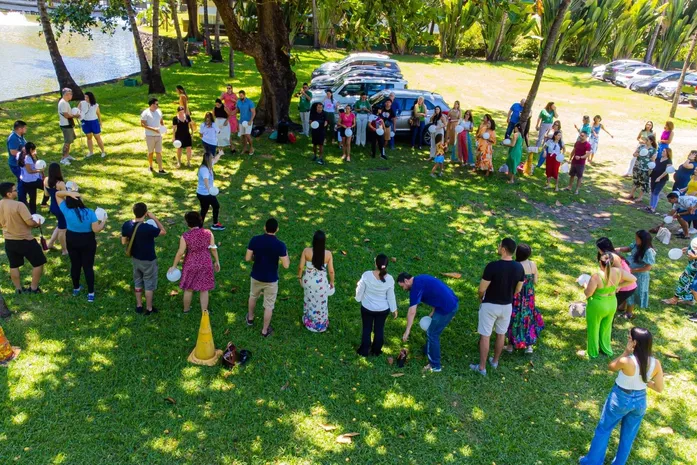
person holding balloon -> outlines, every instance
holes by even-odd
[[[28,195],[29,199],[27,204],[30,212],[32,215],[37,213],[37,191],[43,188],[43,173],[46,163],[42,161],[40,165],[36,152],[36,145],[31,142],[27,142],[17,156],[17,165],[21,168],[20,181],[22,185],[22,191]],[[26,199],[19,199],[24,202]]]
[[[192,148],[193,142],[192,137],[192,133],[195,127],[190,115],[186,113],[186,108],[183,106],[178,106],[178,110],[177,115],[173,118],[172,137],[173,146],[176,148],[177,168],[181,167],[181,155],[183,150],[186,149],[187,163],[187,168],[191,168]]]
[[[316,102],[311,108],[309,117],[310,121],[310,126],[312,134],[313,154],[314,155],[312,161],[316,161],[320,165],[324,165],[323,152],[326,135],[326,129],[329,123],[324,109],[324,105],[320,102]]]
[[[151,98],[148,102],[148,107],[142,112],[140,117],[141,121],[141,125],[144,129],[147,149],[148,153],[149,172],[154,172],[153,165],[153,155],[155,155],[159,170],[158,174],[166,174],[162,162],[162,135],[167,132],[165,127],[162,113],[159,107],[159,102],[157,98]]]
[[[629,199],[633,200],[637,189],[641,189],[641,194],[635,201],[641,202],[644,194],[650,190],[650,170],[656,167],[656,163],[651,160],[655,157],[657,146],[655,136],[651,135],[647,138],[641,140],[641,143],[633,155],[636,160],[633,169],[632,177],[633,181],[633,187],[629,195]]]
[[[371,142],[371,155],[374,159],[376,156],[376,145],[380,151],[380,158],[387,159],[385,152],[385,141],[384,137],[385,131],[385,125],[383,119],[376,115],[371,115],[369,118],[368,130],[369,138]],[[379,113],[379,109],[377,109],[375,113]]]
[[[442,135],[445,139],[445,129],[447,125],[447,120],[440,106],[436,106],[433,114],[430,120],[430,124],[428,128],[430,135],[431,144],[430,145],[430,153],[429,160],[435,159],[436,155],[437,146],[436,139],[437,135]]]
[[[523,141],[521,125],[517,122],[514,126],[511,138],[504,141],[504,145],[509,146],[508,157],[506,163],[508,170],[509,185],[515,183],[515,177],[517,172],[517,168],[521,161],[522,157],[522,147]]]
[[[210,207],[213,209],[213,222],[211,229],[215,231],[221,231],[226,229],[219,221],[219,214],[220,206],[217,197],[219,190],[214,184],[214,172],[213,167],[219,160],[221,155],[206,151],[203,156],[202,162],[198,170],[198,183],[196,192],[200,205],[200,211],[201,221],[204,221]]]
[[[342,150],[342,159],[350,163],[351,149],[351,143],[356,124],[356,115],[353,113],[350,105],[346,105],[344,108],[344,112],[339,114],[339,121],[337,125],[338,130],[342,138],[341,140]]]
[[[672,150],[668,148],[659,152],[651,161],[656,164],[649,174],[651,192],[650,205],[645,209],[653,214],[657,207],[660,193],[668,182],[668,177],[671,172],[676,172],[672,165]]]
[[[57,241],[61,244],[62,255],[68,255],[66,240],[66,229],[67,227],[65,217],[59,208],[56,196],[57,191],[67,190],[63,177],[60,164],[54,162],[49,165],[48,170],[48,175],[44,180],[44,189],[45,195],[49,195],[50,203],[49,211],[56,216],[57,223],[56,227],[47,244],[49,251]]]
[[[495,132],[496,126],[494,121],[487,113],[480,127],[477,136],[477,153],[476,171],[485,172],[488,177],[493,171],[493,147],[496,142],[496,136]]]
[[[564,155],[565,147],[562,138],[563,135],[561,130],[557,130],[551,139],[547,140],[544,147],[542,160],[546,160],[545,172],[546,178],[546,183],[545,188],[551,188],[550,182],[553,178],[555,182],[554,192],[559,192],[559,173],[561,164],[564,160]]]

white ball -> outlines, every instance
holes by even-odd
[[[45,222],[45,218],[41,215],[37,214],[32,214],[34,215],[31,215],[33,221],[34,221],[40,224],[41,225]]]
[[[182,142],[178,140],[176,140],[173,142],[173,146],[178,149],[182,147]]]
[[[381,127],[379,127],[378,129],[377,127],[376,134],[380,136],[384,135],[384,131],[385,132],[383,128]]]
[[[670,215],[666,215],[663,220],[665,224],[669,224],[673,222],[674,221],[674,217]]]
[[[168,131],[167,127],[165,126],[160,126],[159,131],[159,132],[161,135],[165,135]]]
[[[80,110],[76,107],[71,109],[71,114],[74,116],[78,116],[80,114]]]
[[[166,275],[168,280],[171,282],[178,282],[181,277],[182,272],[178,269],[176,268],[168,271]]]
[[[681,258],[683,254],[682,249],[678,248],[672,248],[668,253],[669,258],[673,260],[677,260]]]
[[[587,274],[582,274],[577,278],[576,282],[581,286],[587,285],[591,278],[591,276]]]
[[[35,164],[35,168],[38,170],[42,170],[45,169],[47,164],[46,163],[44,160],[37,160]]]
[[[435,125],[430,125],[428,129],[429,132],[431,133],[435,133],[437,129]]]
[[[459,124],[455,127],[455,132],[458,134],[462,133],[464,130],[465,129],[463,125]]]
[[[563,154],[562,155],[561,153],[556,155],[556,160],[560,163],[562,163],[563,162],[565,158]]]
[[[350,137],[353,136],[353,132],[352,129],[348,128],[345,131],[345,135],[346,137]]]
[[[656,163],[654,162],[649,162],[647,165],[647,167],[651,170],[655,168],[656,167]]]
[[[154,227],[158,227],[156,222],[152,219],[147,219],[149,220],[145,221],[145,224],[148,224]]]
[[[486,140],[490,139],[490,134],[487,132],[486,132],[482,134],[482,138]]]
[[[666,169],[666,173],[671,174],[675,173],[676,169],[672,166],[668,166]]]
[[[511,140],[509,139],[505,139],[503,142],[504,145],[509,145],[511,144]]]
[[[100,208],[95,209],[95,214],[96,216],[99,221],[102,221],[108,217],[106,210],[100,207]]]
[[[72,181],[68,181],[67,183],[66,181],[66,189],[69,191],[73,192],[77,192],[79,191],[79,187],[76,183]]]
[[[430,316],[425,316],[420,319],[419,324],[422,330],[427,331],[430,326],[432,319]]]
[[[560,172],[566,174],[568,174],[570,170],[570,166],[568,163],[564,163],[560,168]]]
[[[317,121],[313,121],[310,126],[311,126],[312,129],[315,129],[319,128],[319,122]]]
[[[649,152],[646,148],[644,148],[640,150],[639,153],[640,156],[644,157],[648,156]]]
[[[209,194],[215,196],[217,196],[219,193],[219,188],[215,186],[211,186],[209,190]]]

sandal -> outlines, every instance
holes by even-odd
[[[636,315],[632,314],[634,313],[629,313],[625,312],[620,315],[620,319],[621,318],[628,320],[632,320],[636,318]]]
[[[270,326],[269,326],[265,335],[263,332],[261,333],[262,337],[266,338],[273,334],[273,328]]]
[[[185,313],[185,314],[190,312],[190,308],[189,309],[185,309],[184,308],[183,313]]]

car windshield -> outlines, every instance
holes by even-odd
[[[652,79],[653,80],[655,81],[664,79],[671,76],[675,74],[674,72],[664,72],[666,71],[662,72],[653,76]]]

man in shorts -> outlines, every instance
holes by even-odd
[[[149,212],[145,203],[139,202],[134,205],[133,212],[135,219],[123,223],[121,242],[129,248],[132,261],[136,304],[136,313],[143,313],[147,316],[157,311],[153,305],[153,298],[154,292],[157,288],[158,272],[158,267],[155,249],[155,238],[166,234],[166,230],[161,223],[153,214]],[[143,291],[145,293],[146,303],[145,313],[142,304]]]
[[[248,151],[249,155],[253,155],[254,151],[252,143],[252,137],[251,135],[256,112],[254,103],[250,99],[246,98],[246,92],[242,89],[238,94],[237,109],[240,115],[240,120],[238,135],[242,141],[242,154]],[[250,147],[247,149],[247,144]]]
[[[70,148],[76,137],[74,128],[75,124],[75,119],[80,115],[73,115],[70,103],[73,94],[71,88],[64,88],[62,91],[62,97],[58,104],[59,125],[62,131],[64,144],[60,163],[64,165],[70,165],[70,161],[75,159],[70,154]]]
[[[575,176],[577,179],[575,194],[578,195],[584,173],[586,163],[586,159],[590,156],[592,150],[590,142],[588,142],[588,134],[583,131],[579,133],[579,137],[575,144],[573,149],[570,169],[568,174],[570,178],[569,185],[563,189],[564,191],[571,190]]]
[[[159,108],[159,101],[155,98],[151,98],[148,103],[150,106],[141,113],[141,125],[145,130],[145,136],[148,153],[149,172],[154,172],[153,165],[153,154],[155,154],[159,170],[159,174],[165,174],[162,162],[162,135],[160,132],[160,127],[164,126],[163,114]]]
[[[32,229],[41,226],[33,220],[27,206],[23,203],[16,200],[17,192],[14,183],[5,182],[0,184],[0,223],[5,241],[5,250],[10,266],[10,276],[17,294],[26,293],[41,293],[39,283],[43,270],[43,266],[47,261],[41,247],[32,234]],[[21,285],[20,270],[26,258],[33,267],[31,287],[23,289]]]
[[[499,359],[504,347],[506,335],[511,318],[513,297],[521,291],[525,275],[523,266],[512,258],[517,246],[513,239],[505,238],[501,242],[497,249],[501,259],[491,262],[485,267],[479,288],[479,296],[481,303],[479,311],[478,324],[480,360],[478,364],[471,364],[470,369],[486,377],[486,363],[490,348],[490,340],[492,331],[496,331],[496,337],[494,349],[494,356],[489,358],[489,362],[493,369],[498,368]]]
[[[262,336],[267,337],[274,332],[270,324],[278,291],[278,270],[279,258],[284,268],[289,269],[290,261],[287,251],[286,245],[275,236],[278,230],[278,221],[274,218],[269,218],[265,225],[265,234],[256,236],[251,239],[247,249],[245,258],[247,262],[253,261],[251,276],[250,293],[248,304],[248,315],[246,319],[248,326],[253,326],[254,310],[258,299],[263,292],[264,297],[263,301],[264,313]]]

